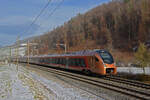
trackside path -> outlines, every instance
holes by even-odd
[[[26,66],[25,67],[19,66],[19,70],[17,72],[16,67],[16,65],[12,64],[10,66],[8,65],[1,65],[0,68],[0,100],[105,100],[96,96],[74,87],[69,85],[69,84],[58,81],[52,76],[50,76],[51,80],[43,77],[36,73],[32,71],[25,68]]]

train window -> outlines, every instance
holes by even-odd
[[[71,59],[71,65],[74,66],[74,59]]]
[[[61,58],[58,58],[59,60],[58,64],[61,64]]]
[[[44,57],[44,63],[46,63],[46,59]]]
[[[43,64],[45,61],[43,57],[42,60]]]
[[[95,61],[99,62],[98,61],[100,60],[96,57],[95,56]]]
[[[56,59],[55,62],[57,65],[59,61],[59,59],[58,58],[54,58]]]
[[[81,59],[78,59],[79,63],[78,61],[78,65],[82,67],[82,64],[81,61],[82,63]]]
[[[56,58],[55,64],[59,64],[59,60],[60,59]]]
[[[85,63],[84,59],[81,59],[81,67],[85,67],[86,66]]]
[[[56,64],[56,58],[53,59],[53,64]]]
[[[75,59],[75,66],[79,66],[79,59]]]
[[[58,58],[58,64],[61,64],[61,58]]]
[[[62,65],[66,64],[65,63],[65,59],[63,57],[62,59]]]
[[[40,57],[39,60],[40,58],[39,62],[42,63],[42,59]]]
[[[62,64],[62,58],[59,58],[59,64]]]
[[[58,58],[54,58],[57,60],[55,60],[55,64],[58,64],[59,61]]]
[[[51,65],[53,62],[53,58],[51,58]]]
[[[71,59],[68,59],[68,64],[70,67],[71,63]]]
[[[80,59],[74,58],[76,59],[69,59],[69,65],[72,66],[76,66],[85,67],[85,63],[84,59],[78,58]]]
[[[101,52],[103,51],[97,53],[101,54],[100,55],[100,56],[104,62],[105,63],[110,64],[114,63],[113,57],[112,56],[109,52],[105,51]]]
[[[41,58],[42,63],[44,63],[44,58]]]
[[[69,59],[69,66],[72,66],[72,59]]]
[[[72,65],[75,66],[76,66],[76,59],[73,58],[72,61]]]
[[[49,63],[53,62],[52,61],[51,57],[50,59],[49,57]]]
[[[66,57],[65,59],[64,57],[64,65],[66,65],[67,61]]]
[[[48,62],[49,64],[49,59],[48,58],[45,59],[47,64]]]
[[[62,64],[65,65],[66,63],[66,59],[64,58],[62,58]]]
[[[58,64],[61,64],[61,58],[58,58],[59,60]]]
[[[45,58],[42,58],[42,62],[43,64],[45,60],[43,59]]]
[[[40,60],[41,59],[37,58],[37,62],[40,62]]]
[[[61,64],[63,65],[64,64],[63,61],[64,58],[61,58]]]
[[[53,58],[51,58],[51,63],[53,63]]]
[[[60,60],[58,60],[58,64],[61,64],[61,58],[57,58]]]
[[[53,63],[53,58],[51,58],[51,63]]]
[[[63,64],[63,58],[61,58],[61,64]]]
[[[56,59],[55,57],[53,63],[56,64]]]
[[[61,64],[61,58],[58,58],[58,64]]]
[[[56,58],[52,58],[54,59],[53,63],[56,64],[57,59]]]
[[[73,60],[74,59],[70,58],[68,64],[69,66],[73,66]]]
[[[54,64],[54,58],[52,58],[52,64]]]
[[[55,63],[55,58],[51,58],[54,59],[52,61],[54,65]]]
[[[53,63],[53,58],[51,58],[51,63]]]
[[[73,59],[72,64],[74,66],[76,66],[76,59]]]
[[[47,58],[48,63],[50,63],[50,58]]]
[[[63,58],[61,58],[61,64],[63,64]]]
[[[76,66],[82,66],[81,61],[81,59],[76,59]]]
[[[49,61],[49,58],[47,58],[47,63],[51,63]]]
[[[80,59],[82,58],[78,59],[78,66],[82,67],[82,59]]]
[[[47,63],[47,59],[45,57],[44,59],[44,63]]]
[[[68,61],[68,65],[71,66],[76,66],[85,67],[86,66],[85,63],[84,59],[78,58],[80,59],[74,58],[70,58]],[[66,60],[65,61],[66,63]]]

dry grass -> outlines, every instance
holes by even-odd
[[[107,46],[102,46],[96,45],[95,41],[93,40],[87,40],[78,45],[73,47],[67,47],[67,52],[72,52],[84,50],[88,50],[99,49],[106,49]],[[129,52],[125,52],[118,50],[110,50],[111,53],[116,61],[120,61],[126,63],[135,61],[134,60],[134,54]],[[54,54],[55,53],[60,54],[65,53],[65,50],[60,48],[59,49],[51,50],[49,50],[43,54]]]
[[[115,51],[111,52],[113,56],[116,61],[120,61],[125,63],[134,62],[134,54],[129,52],[122,52],[117,50],[113,50]]]

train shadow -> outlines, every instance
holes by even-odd
[[[89,74],[82,72],[84,71],[79,71],[68,69],[57,67],[50,66],[46,65],[37,64],[33,63],[30,63],[30,66],[33,65],[41,66],[46,68],[50,68],[58,70],[72,73],[76,74],[90,77],[101,78],[105,77],[105,75],[101,75],[93,73],[92,72],[88,73]],[[22,62],[21,62],[23,64],[27,64]]]

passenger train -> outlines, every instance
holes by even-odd
[[[87,51],[82,51],[66,54],[53,54],[37,56],[30,56],[29,59],[29,63],[34,64],[45,65],[51,67],[49,66],[60,68],[74,70],[78,71],[82,71],[84,73],[88,73],[86,74],[93,73],[101,75],[111,75],[109,74],[113,75],[117,74],[117,68],[114,63],[114,60],[112,56],[108,51],[104,50],[85,50]],[[28,59],[28,58],[26,55],[25,57],[20,57],[18,62],[27,63]],[[16,61],[16,59],[13,59],[13,61]]]

